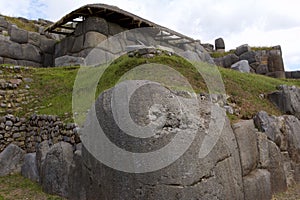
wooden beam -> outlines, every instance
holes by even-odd
[[[61,28],[71,30],[75,30],[75,28],[61,25],[62,26],[58,26],[58,28]]]
[[[92,16],[93,13],[90,7],[87,8],[87,9]]]
[[[48,32],[59,34],[65,35],[69,35],[70,33],[63,32],[51,30],[51,31]]]

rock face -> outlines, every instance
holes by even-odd
[[[268,95],[269,100],[274,104],[283,112],[287,114],[291,114],[296,116],[299,120],[300,118],[300,88],[293,86],[282,85],[278,87],[278,91],[272,93]]]
[[[25,153],[22,149],[17,146],[13,144],[10,144],[5,150],[0,153],[0,176],[3,176],[8,175],[12,173],[20,173],[21,171],[21,167],[23,163]]]
[[[242,60],[238,62],[233,64],[232,66],[231,64],[231,69],[233,69],[244,73],[248,73],[250,72],[250,68],[251,68],[249,65],[248,61],[246,60]]]
[[[68,197],[69,184],[68,179],[70,174],[69,172],[71,164],[73,160],[73,147],[69,144],[64,142],[60,142],[52,146],[47,153],[45,160],[42,164],[41,169],[41,182],[43,190],[48,193],[53,194],[57,194],[64,197]]]
[[[21,172],[22,176],[23,176],[33,181],[38,182],[39,182],[39,174],[37,166],[36,157],[36,153],[29,153],[24,156],[24,164],[22,165]]]
[[[209,113],[210,103],[203,101],[199,102],[199,106],[188,98],[177,96],[183,103],[190,105],[185,112],[190,116],[185,123],[177,113],[177,106],[169,90],[155,84],[149,83],[150,85],[146,93],[142,90],[137,90],[131,98],[130,102],[131,116],[137,123],[142,125],[149,123],[149,119],[159,122],[159,116],[169,116],[164,124],[157,130],[159,134],[155,137],[144,139],[137,139],[126,136],[118,127],[113,117],[113,111],[114,107],[110,105],[111,99],[115,89],[108,90],[101,95],[97,101],[96,106],[96,111],[98,120],[106,134],[115,144],[130,151],[137,152],[147,152],[168,144],[174,130],[178,133],[183,132],[187,136],[194,128],[198,127],[196,137],[187,151],[178,160],[164,168],[152,172],[144,173],[128,173],[116,170],[105,165],[95,159],[86,148],[83,148],[81,159],[77,159],[74,169],[82,169],[81,173],[77,170],[76,176],[77,184],[80,180],[81,185],[81,189],[73,189],[70,193],[74,199],[81,199],[82,196],[88,199],[212,199],[216,198],[223,199],[244,199],[243,192],[241,169],[239,159],[238,149],[233,132],[227,120],[226,121],[220,137],[215,146],[207,156],[203,158],[199,158],[199,148],[208,125],[206,121],[210,119],[204,113]],[[163,104],[168,109],[164,111],[163,107],[152,107],[153,111],[153,116],[149,118],[147,106]],[[196,112],[201,118],[197,117]],[[193,122],[188,120],[197,120]],[[184,140],[189,139],[186,136]],[[170,156],[172,152],[168,152]],[[80,153],[76,156],[80,157]],[[157,157],[157,161],[161,159]],[[180,118],[170,117],[175,116]],[[111,158],[114,159],[113,154]]]
[[[219,38],[215,40],[215,45],[216,51],[225,51],[225,43],[223,39],[224,38]]]

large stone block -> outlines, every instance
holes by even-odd
[[[240,60],[247,60],[249,64],[251,64],[257,61],[256,58],[256,53],[253,51],[250,51],[246,52],[242,54],[239,56]]]
[[[2,27],[6,29],[8,28],[8,23],[5,19],[5,17],[1,16],[0,17],[0,27]]]
[[[233,64],[232,66],[231,64],[231,69],[241,72],[246,73],[250,73],[251,66],[250,68],[249,64],[247,60],[241,60],[239,61],[238,62]]]
[[[258,164],[258,168],[262,168],[265,169],[269,166],[270,162],[269,154],[268,139],[266,134],[261,132],[257,132],[257,137],[258,149],[259,155]]]
[[[279,148],[278,148],[276,144],[271,141],[270,140],[268,145],[269,147],[269,152],[270,164],[267,169],[270,173],[271,175],[271,186],[272,194],[286,191],[287,187],[287,182],[284,169],[284,165],[282,155]]]
[[[216,50],[221,50],[219,49],[224,50],[225,50],[225,44],[223,38],[219,38],[215,40],[215,46]]]
[[[98,32],[105,35],[106,36],[108,36],[108,25],[106,20],[102,18],[96,17],[88,17],[83,23],[83,33],[88,33],[86,32],[93,31]]]
[[[236,48],[235,53],[238,57],[239,56],[247,52],[251,51],[251,49],[249,45],[247,44],[243,44],[245,45],[242,45]]]
[[[40,47],[41,43],[41,35],[39,33],[33,32],[28,32],[28,43],[33,45],[37,47]]]
[[[32,61],[39,63],[41,63],[42,60],[41,55],[40,49],[39,49],[36,47],[30,44],[23,44],[22,47],[22,51],[23,55],[22,55],[21,59],[25,60]]]
[[[54,65],[53,55],[51,54],[45,53],[43,56],[43,67],[53,67]]]
[[[4,58],[3,61],[4,65],[5,64],[18,65],[18,61],[10,58]]]
[[[39,174],[37,166],[36,157],[36,153],[29,153],[24,156],[24,164],[22,165],[21,172],[22,176],[23,176],[33,181],[38,182],[39,182]]]
[[[85,33],[84,46],[85,50],[87,48],[92,48],[96,47],[103,41],[107,39],[107,36],[104,35],[98,32],[92,31]]]
[[[37,67],[41,67],[42,66],[41,63],[38,63],[33,61],[23,60],[18,60],[17,63],[18,65],[23,66]]]
[[[41,44],[40,49],[41,47],[42,52],[50,54],[53,54],[54,53],[55,45],[57,41],[55,41],[55,40],[42,37],[41,40]],[[68,44],[71,45],[73,44]]]
[[[234,132],[236,137],[239,148],[240,158],[241,156],[241,162],[242,166],[243,176],[245,176],[248,174],[257,167],[258,159],[259,157],[257,145],[257,138],[256,131],[254,125],[253,120],[249,120],[245,121],[242,121],[237,123],[233,125]]]
[[[126,31],[127,29],[122,27],[119,25],[115,23],[108,22],[109,35],[112,36],[113,36],[122,32]]]
[[[24,161],[25,151],[24,151],[20,148],[17,146],[13,144],[11,144],[5,148],[0,154],[0,176],[4,176],[8,175],[12,173],[20,173],[21,171],[21,167]]]
[[[73,161],[73,148],[71,144],[63,142],[58,143],[53,145],[48,152],[44,161],[42,164],[42,172],[40,177],[43,190],[48,193],[53,194],[57,194],[64,197],[68,197],[69,193],[69,181],[68,181],[70,174],[70,168]]]
[[[71,181],[78,185],[81,184],[78,189],[72,189],[72,195],[78,199],[82,196],[87,199],[130,199],[134,200],[141,199],[155,200],[162,199],[244,199],[242,178],[239,153],[238,148],[233,131],[228,120],[226,120],[220,136],[215,145],[206,156],[199,158],[199,156],[203,154],[201,146],[204,141],[203,148],[212,147],[212,143],[207,143],[203,140],[207,132],[207,127],[199,126],[202,122],[210,119],[209,113],[212,105],[208,102],[204,101],[194,104],[191,99],[177,96],[167,89],[148,81],[147,89],[137,89],[130,100],[129,107],[132,121],[133,120],[140,125],[151,123],[148,118],[149,112],[149,107],[162,104],[168,109],[157,110],[157,116],[163,116],[169,112],[175,112],[172,119],[169,119],[156,129],[156,133],[160,133],[165,125],[171,127],[164,129],[169,133],[163,134],[159,134],[158,137],[142,138],[132,137],[122,131],[118,126],[116,120],[114,120],[113,111],[115,104],[111,105],[112,95],[117,93],[115,88],[105,91],[97,100],[95,108],[96,116],[88,116],[97,118],[106,137],[118,147],[131,152],[143,153],[151,152],[155,149],[159,150],[166,145],[173,139],[172,128],[178,127],[176,133],[186,135],[180,139],[186,141],[188,132],[195,128],[197,131],[196,137],[189,148],[181,157],[171,164],[165,167],[146,173],[130,173],[124,172],[108,167],[96,159],[90,152],[91,148],[106,150],[106,152],[115,167],[126,166],[141,169],[140,164],[145,164],[133,158],[124,159],[121,165],[118,165],[118,157],[114,152],[106,148],[106,144],[102,142],[98,143],[93,136],[85,138],[91,142],[95,142],[95,146],[91,143],[85,143],[82,152],[82,163],[83,173],[77,175],[77,181]],[[178,97],[186,106],[186,119],[177,121],[176,118],[180,119],[177,108],[178,104],[175,102]],[[89,122],[84,128],[90,134],[94,124]],[[154,157],[153,165],[163,160],[160,156],[165,156],[161,154]],[[168,159],[173,157],[174,149],[169,151],[165,152]],[[129,82],[140,85],[142,81],[129,81],[122,84],[129,84]],[[220,109],[214,107],[218,113],[225,117]],[[178,143],[175,149],[179,150],[182,143]],[[153,117],[150,118],[154,122],[160,119]],[[127,121],[130,118],[123,118]],[[187,122],[187,126],[183,125]],[[125,94],[128,94],[125,89]]]
[[[283,72],[285,71],[284,68],[283,60],[280,50],[271,50],[269,54],[268,61],[268,66],[269,72],[283,71]]]
[[[268,200],[272,199],[271,185],[270,178],[270,173],[266,170],[259,169],[250,173],[250,174],[245,177],[243,177],[245,200]]]
[[[67,55],[65,56],[59,57],[55,59],[55,66],[79,66],[83,64],[84,64],[84,58],[80,57],[69,56]]]
[[[13,25],[14,26],[11,26],[10,32],[11,40],[13,41],[21,44],[29,42],[28,41],[28,32],[26,30],[20,29],[17,27]]]
[[[223,60],[223,65],[224,63],[223,67],[228,68],[229,68],[235,63],[239,61],[239,57],[234,54],[229,54],[222,58]]]
[[[84,35],[80,35],[76,37],[75,37],[73,46],[71,52],[73,53],[77,53],[84,49]]]

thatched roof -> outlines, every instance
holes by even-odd
[[[184,40],[188,42],[194,42],[195,40],[177,32],[164,27],[142,18],[138,16],[123,10],[117,7],[104,4],[89,4],[75,10],[68,14],[58,21],[50,26],[46,28],[45,32],[46,31],[54,33],[63,34],[67,35],[72,33],[74,31],[75,27],[70,26],[70,23],[74,22],[78,22],[78,19],[84,20],[86,18],[91,16],[95,16],[103,18],[110,22],[115,23],[127,29],[132,29],[146,27],[152,27],[157,28],[162,31],[169,33],[164,36],[174,36],[181,40]],[[175,40],[174,37],[169,39]],[[70,30],[67,33],[66,30]]]

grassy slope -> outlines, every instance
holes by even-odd
[[[266,99],[260,99],[259,94],[266,94],[276,90],[276,86],[283,84],[300,86],[300,80],[294,80],[276,79],[254,74],[245,74],[230,69],[218,68],[221,74],[226,88],[226,93],[232,97],[228,100],[235,103],[241,108],[241,117],[229,116],[234,120],[241,118],[251,118],[257,111],[264,110],[271,114],[278,115],[282,114]],[[46,106],[38,110],[40,114],[54,114],[71,121],[72,105],[72,89],[79,67],[64,67],[62,68],[40,68],[32,69],[32,76],[35,82],[32,87],[36,95],[39,96],[39,106]],[[102,77],[99,81],[96,96],[106,89],[110,88],[119,81],[120,77],[134,67],[143,64],[153,62],[168,65],[184,75],[191,84],[196,92],[203,92],[207,91],[206,86],[200,74],[188,63],[179,57],[162,55],[151,59],[139,58],[132,58],[125,56],[115,61],[104,73]],[[158,77],[164,79],[168,77]]]

